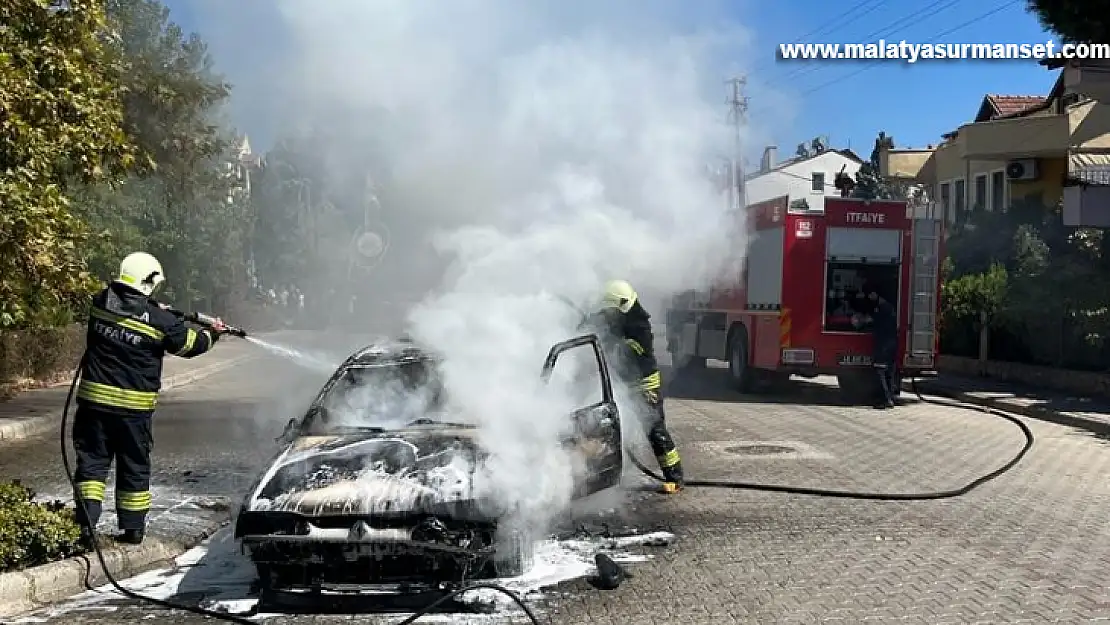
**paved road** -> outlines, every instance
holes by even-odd
[[[692,490],[674,498],[629,494],[624,520],[642,525],[666,524],[678,535],[673,547],[653,550],[654,559],[634,566],[636,576],[614,592],[597,591],[580,581],[566,583],[536,600],[545,622],[562,624],[839,622],[846,623],[1075,623],[1110,619],[1110,594],[1102,586],[1110,559],[1110,537],[1105,520],[1110,512],[1110,451],[1102,440],[1059,426],[1030,421],[1039,443],[1016,470],[961,499],[930,502],[867,502],[740,491]],[[720,371],[710,371],[702,379],[673,386],[668,408],[673,431],[683,446],[689,475],[710,479],[734,479],[865,491],[910,492],[953,488],[1004,463],[1024,442],[1012,424],[983,415],[924,404],[909,404],[889,413],[840,405],[831,389],[797,382],[786,395],[751,401],[717,389],[724,385]],[[183,492],[236,494],[263,456],[261,449],[281,420],[256,417],[260,409],[275,415],[282,403],[269,395],[304,398],[315,383],[296,371],[273,363],[191,388],[168,402],[158,422],[160,482],[166,485],[191,468],[197,481],[175,485]],[[125,623],[150,618],[169,623],[201,623],[188,614],[168,614],[122,602],[114,612],[99,608],[62,612],[44,621],[51,623]],[[334,622],[338,617],[282,616],[265,622]],[[193,602],[220,589],[194,584],[181,598]],[[36,452],[28,451],[22,460],[3,454],[2,471],[33,462]],[[231,558],[232,544],[214,545],[210,558]],[[215,567],[227,583],[242,571]],[[477,622],[509,623],[505,615]],[[209,584],[219,586],[219,574],[208,576]],[[376,622],[391,623],[401,619],[395,615]],[[45,481],[53,467],[34,478]]]

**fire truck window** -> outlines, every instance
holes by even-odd
[[[898,307],[899,264],[875,264],[830,262],[827,266],[826,291],[825,331],[833,332],[869,332],[871,327],[870,318],[874,305],[867,295],[870,290],[874,290],[882,297]]]

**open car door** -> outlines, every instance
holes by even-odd
[[[580,497],[619,485],[623,469],[623,456],[620,417],[614,397],[609,369],[598,337],[593,334],[586,334],[558,343],[551,348],[543,365],[542,377],[547,382],[561,362],[564,366],[585,369],[591,381],[587,383],[589,395],[583,406],[575,410],[571,416],[574,421],[574,435],[567,443],[582,455],[586,466],[586,476],[577,485],[576,496]]]

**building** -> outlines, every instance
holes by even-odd
[[[938,203],[949,223],[961,220],[972,210],[1001,211],[1020,201],[1033,201],[1052,208],[1062,203],[1066,225],[1104,227],[1110,226],[1110,188],[1097,183],[1110,181],[1105,172],[1110,169],[1110,107],[1069,88],[1063,71],[1047,96],[985,95],[973,120],[944,135],[939,145],[915,150],[880,149],[880,171],[883,176],[922,185]]]
[[[841,195],[833,183],[837,174],[842,171],[853,178],[864,162],[850,150],[828,149],[823,139],[815,139],[808,144],[800,144],[792,158],[778,162],[776,146],[769,146],[764,149],[759,170],[745,177],[747,205],[786,195],[794,201],[804,198],[810,209],[824,210],[824,197]]]
[[[227,199],[228,204],[235,203],[236,193],[245,198],[249,198],[251,191],[251,174],[263,167],[262,156],[252,152],[248,136],[243,135],[232,150],[232,159],[225,163],[225,169],[227,174],[234,182],[232,189]]]

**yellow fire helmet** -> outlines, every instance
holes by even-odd
[[[152,295],[164,281],[163,269],[160,263],[153,255],[143,252],[135,252],[130,254],[122,260],[118,276],[115,281],[126,285],[148,296]]]
[[[616,308],[622,313],[628,313],[635,304],[638,298],[637,294],[630,284],[626,281],[622,280],[612,280],[606,283],[602,300],[602,308]]]

